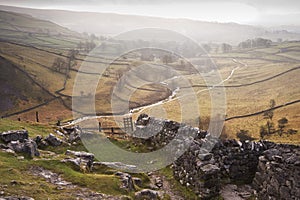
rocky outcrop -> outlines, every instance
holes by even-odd
[[[7,147],[12,150],[18,153],[24,153],[30,156],[31,157],[38,156],[40,155],[38,149],[37,150],[37,145],[33,140],[29,139],[26,139],[22,142],[18,141],[20,140],[14,141],[10,141],[12,142],[8,143]]]
[[[75,127],[65,127],[61,128],[58,132],[61,134],[63,134],[67,141],[71,143],[76,142],[80,140],[80,134],[82,133],[81,129],[77,126],[73,126]]]
[[[67,150],[65,154],[68,155],[69,155],[81,158],[88,160],[89,160],[93,161],[94,159],[94,154],[82,151],[77,151]]]
[[[62,162],[69,163],[73,165],[76,169],[81,171],[84,172],[92,171],[92,166],[94,159],[94,154],[81,151],[75,151],[67,150],[65,154],[71,157],[67,158],[66,158],[62,160]]]
[[[34,140],[37,144],[39,149],[44,149],[49,146],[51,146],[55,147],[60,146],[64,144],[68,144],[67,143],[54,135],[55,134],[50,133],[46,138],[43,138],[43,137],[39,135],[34,138]]]
[[[130,171],[137,170],[137,167],[134,165],[129,165],[119,162],[93,162],[93,164],[92,168],[95,169],[100,168],[107,167],[115,169],[127,171],[130,170]]]
[[[50,145],[44,140],[42,136],[39,135],[37,136],[33,139],[36,143],[38,147],[38,148],[43,149],[47,147],[48,146]]]
[[[128,192],[134,191],[135,189],[134,183],[131,175],[127,173],[120,172],[116,172],[115,175],[119,177],[120,177],[122,185],[121,184],[121,189],[125,189]]]
[[[45,139],[46,142],[51,146],[59,146],[63,144],[63,141],[62,140],[58,138],[54,135],[50,133]]]
[[[21,142],[25,140],[26,139],[28,139],[28,131],[26,130],[10,130],[12,131],[2,132],[0,135],[0,139],[4,141],[6,143],[8,143],[12,141],[21,141]]]

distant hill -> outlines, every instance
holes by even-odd
[[[72,47],[72,46],[76,45],[79,40],[82,40],[82,35],[78,33],[67,28],[61,26],[49,21],[35,18],[27,14],[22,14],[14,12],[0,10],[0,40],[7,40],[20,43],[23,43],[40,46],[54,46],[58,47],[60,45]]]
[[[169,29],[183,33],[195,39],[199,42],[215,42],[219,43],[224,42],[235,44],[250,38],[262,37],[274,40],[280,38],[284,40],[300,40],[300,34],[286,31],[269,29],[261,27],[246,25],[242,25],[234,23],[226,23],[208,22],[183,19],[169,19],[163,18],[128,15],[124,15],[108,13],[78,12],[58,10],[47,10],[22,8],[5,6],[0,6],[0,10],[6,10],[29,14],[40,19],[49,20],[71,29],[75,31],[93,33],[100,35],[114,35],[126,31],[139,28],[153,27]]]
[[[14,30],[27,32],[36,33],[56,34],[67,35],[76,35],[78,36],[81,35],[64,27],[58,25],[52,22],[35,18],[30,15],[26,14],[22,14],[14,12],[0,11],[0,22],[1,28],[5,28],[8,30]]]

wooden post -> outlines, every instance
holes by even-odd
[[[114,128],[112,126],[111,131],[111,133],[114,134]]]
[[[99,122],[99,132],[101,132],[102,131],[101,122]]]
[[[40,112],[36,111],[36,122],[39,122],[39,113]]]

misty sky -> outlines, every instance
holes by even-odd
[[[126,14],[141,15],[174,18],[186,18],[206,21],[233,22],[246,24],[277,25],[285,24],[288,25],[300,25],[300,1],[298,0],[222,0],[140,0],[59,0],[51,0],[47,1],[41,0],[0,0],[1,5],[5,5],[25,7],[49,9],[57,9],[81,11],[108,12]]]

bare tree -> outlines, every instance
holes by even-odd
[[[275,132],[274,123],[272,121],[274,114],[273,110],[276,104],[275,100],[273,99],[271,99],[269,103],[269,109],[266,111],[265,111],[263,115],[266,120],[267,118],[267,122],[266,125],[268,134],[271,134]]]
[[[53,70],[60,73],[64,73],[66,72],[67,64],[64,59],[63,59],[60,57],[59,57],[55,59],[52,65]]]

